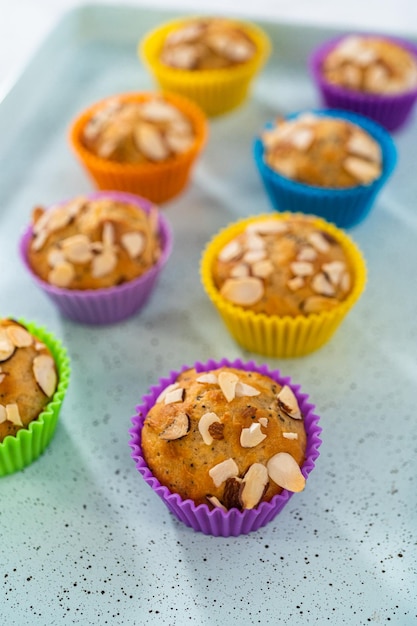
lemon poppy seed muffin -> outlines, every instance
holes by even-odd
[[[182,499],[190,499],[197,505],[203,503],[228,510],[232,508],[243,509],[256,508],[260,502],[268,502],[284,488],[294,492],[303,490],[305,479],[300,469],[305,459],[306,437],[303,418],[295,395],[289,386],[279,384],[268,376],[257,371],[243,370],[233,367],[222,366],[199,373],[193,368],[180,373],[175,381],[164,389],[146,416],[142,430],[141,443],[144,457],[154,476],[173,493],[179,494]]]
[[[18,322],[12,319],[0,319],[0,443],[9,435],[15,436],[20,429],[27,428],[32,421],[36,420],[51,399],[55,392],[58,384],[58,374],[54,359],[48,347]]]

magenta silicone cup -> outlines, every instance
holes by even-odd
[[[144,306],[154,289],[161,272],[171,253],[173,240],[171,230],[164,216],[159,211],[158,220],[162,243],[162,252],[156,264],[142,276],[118,286],[91,290],[74,290],[56,287],[39,278],[34,272],[28,262],[27,251],[32,235],[32,227],[27,228],[20,241],[20,251],[21,257],[27,269],[35,282],[40,288],[54,303],[63,315],[77,322],[88,324],[102,325],[115,323],[130,317],[137,312]],[[153,205],[150,201],[129,193],[109,191],[103,191],[84,195],[89,200],[106,198],[135,205],[139,208],[149,212]]]
[[[139,472],[172,513],[182,522],[196,531],[209,535],[226,537],[247,534],[269,523],[277,516],[292,497],[293,493],[285,489],[269,502],[263,502],[256,508],[241,511],[235,508],[225,511],[220,508],[211,509],[205,504],[195,505],[191,499],[184,500],[177,494],[172,492],[155,478],[144,459],[141,446],[141,435],[143,424],[147,414],[164,388],[175,381],[181,372],[187,370],[190,366],[184,366],[178,371],[171,371],[168,377],[160,379],[158,384],[150,388],[149,393],[143,396],[141,404],[136,407],[136,414],[132,419],[133,426],[129,431],[131,438],[129,444],[132,449],[131,455]],[[321,428],[319,424],[319,418],[314,412],[315,407],[308,400],[308,396],[302,392],[299,385],[292,385],[290,377],[285,377],[277,370],[272,371],[265,365],[260,366],[252,361],[246,363],[239,359],[232,361],[225,359],[215,361],[211,359],[205,363],[197,362],[192,366],[199,372],[215,369],[226,366],[259,373],[269,376],[280,384],[290,386],[295,394],[304,417],[305,430],[307,435],[306,458],[301,468],[302,473],[306,479],[314,467],[319,454]]]
[[[386,95],[370,94],[347,89],[330,83],[325,79],[321,70],[324,59],[346,35],[325,41],[313,51],[309,58],[309,67],[312,77],[320,92],[324,104],[331,108],[342,109],[359,113],[372,119],[380,124],[390,131],[397,131],[408,122],[417,99],[417,87],[403,93]],[[369,35],[381,37],[396,43],[409,52],[417,59],[417,45],[397,37],[375,34]],[[367,36],[362,32],[361,35]]]

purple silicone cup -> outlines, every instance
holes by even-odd
[[[54,303],[64,316],[82,324],[101,325],[112,324],[129,318],[143,307],[152,293],[161,272],[171,253],[173,241],[171,230],[165,218],[158,212],[158,221],[162,244],[162,252],[156,264],[147,272],[140,277],[118,286],[92,290],[74,290],[56,287],[40,279],[33,271],[28,261],[27,252],[32,235],[32,226],[26,230],[20,240],[20,255],[28,271],[37,285]],[[103,191],[84,195],[89,200],[106,198],[134,205],[148,213],[153,205],[150,201],[129,193],[109,191]]]
[[[131,455],[139,472],[172,513],[182,522],[196,531],[209,535],[226,537],[243,535],[257,530],[272,521],[281,511],[293,495],[290,491],[284,490],[269,502],[263,502],[257,508],[241,511],[233,508],[226,512],[219,508],[211,510],[207,504],[195,505],[191,499],[184,500],[177,494],[173,493],[153,476],[142,454],[141,441],[141,434],[144,421],[149,410],[155,403],[156,399],[164,388],[175,381],[181,372],[187,370],[190,366],[184,366],[178,371],[171,371],[168,377],[160,379],[158,384],[151,387],[149,393],[143,396],[141,404],[136,407],[136,414],[132,419],[133,426],[129,431],[131,438],[129,444],[132,449]],[[278,370],[271,371],[265,364],[260,366],[252,361],[246,363],[239,359],[232,361],[225,359],[215,361],[211,359],[205,363],[198,362],[193,365],[198,372],[207,371],[225,366],[256,372],[269,376],[280,384],[290,386],[295,394],[304,417],[305,428],[307,435],[306,458],[301,468],[302,473],[306,479],[314,467],[319,454],[321,428],[319,424],[319,418],[314,412],[315,406],[308,402],[307,394],[302,393],[299,385],[293,385],[290,378],[282,376]]]
[[[321,69],[325,58],[346,35],[326,41],[311,52],[308,63],[311,75],[321,94],[324,103],[331,108],[342,109],[359,113],[372,119],[380,124],[390,131],[397,131],[409,121],[417,98],[417,87],[401,94],[381,95],[368,94],[347,89],[327,82],[323,76]],[[378,36],[397,44],[413,55],[417,62],[417,46],[410,42],[400,38],[386,35],[378,35],[374,33],[369,36]],[[364,32],[360,36],[367,36]]]

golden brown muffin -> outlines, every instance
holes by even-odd
[[[307,185],[329,188],[348,188],[371,183],[382,174],[382,158],[380,146],[368,133],[358,126],[341,118],[326,117],[305,113],[292,120],[277,120],[275,127],[264,131],[262,138],[265,150],[264,160],[273,170],[286,177]]]
[[[46,210],[38,207],[33,212],[33,235],[28,252],[28,261],[34,272],[43,280],[58,287],[73,289],[96,289],[119,285],[138,277],[151,268],[159,258],[161,247],[157,226],[158,222],[156,207],[148,213],[135,205],[108,198],[88,199],[84,197],[78,197],[65,204]]]
[[[197,504],[203,503],[230,508],[254,508],[262,501],[268,501],[285,488],[294,491],[302,491],[306,482],[299,469],[305,459],[306,437],[303,419],[295,395],[288,386],[282,387],[267,375],[228,367],[222,367],[211,371],[198,373],[193,368],[178,375],[177,381],[163,391],[146,417],[142,432],[142,446],[144,457],[152,472],[161,483],[185,499],[190,498]]]
[[[323,74],[328,82],[345,88],[372,94],[398,94],[403,93],[417,86],[417,62],[413,55],[399,44],[389,39],[385,39],[377,36],[365,36],[353,35],[342,39],[327,56],[324,61],[322,67]]]
[[[14,320],[3,318],[0,322],[0,443],[9,435],[15,436],[20,429],[27,428],[30,423],[36,419],[51,399],[57,387],[58,377],[54,360],[48,348],[40,340],[33,336],[20,324]]]
[[[247,62],[255,55],[256,49],[255,44],[246,32],[235,23],[227,19],[215,18],[198,18],[190,20],[173,31],[166,37],[160,56],[161,62],[168,66],[189,71],[219,69],[231,67]]]
[[[353,274],[343,248],[329,233],[321,231],[315,226],[313,217],[299,215],[283,220],[262,220],[251,223],[243,232],[229,242],[220,252],[212,268],[214,283],[224,298],[234,304],[258,313],[282,316],[288,315],[292,317],[302,314],[306,315],[332,309],[347,297],[351,290]]]
[[[189,119],[175,106],[160,96],[155,96],[141,102],[122,101],[116,97],[106,103],[93,116],[86,125],[83,131],[82,142],[89,151],[99,157],[120,163],[128,163],[132,164],[161,162],[169,160],[191,148],[195,141],[195,132]]]

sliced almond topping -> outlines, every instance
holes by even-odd
[[[278,405],[286,414],[294,419],[302,419],[302,416],[299,407],[297,399],[294,393],[290,387],[285,384],[281,389],[277,395]]]
[[[177,154],[181,154],[185,152],[190,149],[194,142],[194,136],[190,133],[185,134],[181,134],[174,132],[167,132],[165,136],[165,140],[167,145],[172,152]]]
[[[169,122],[177,120],[179,118],[180,114],[179,110],[164,100],[154,98],[149,100],[141,105],[140,112],[141,117],[152,122]]]
[[[267,464],[267,468],[269,476],[276,484],[283,488],[293,492],[299,492],[303,490],[305,486],[305,479],[301,472],[300,468],[294,458],[289,453],[281,452],[270,458]]]
[[[261,424],[257,422],[251,424],[250,428],[243,428],[241,432],[240,439],[240,445],[244,448],[251,448],[256,446],[264,440],[268,436],[261,432]]]
[[[49,232],[55,231],[65,227],[69,223],[72,218],[66,207],[62,206],[63,207],[58,207],[53,210],[51,214],[50,218],[47,223],[47,228]]]
[[[220,291],[223,297],[236,305],[247,306],[253,305],[263,297],[264,293],[264,288],[263,283],[259,278],[253,277],[245,277],[238,279],[227,279],[224,283]]]
[[[185,390],[180,387],[173,390],[169,391],[165,394],[164,403],[166,404],[170,404],[179,402],[183,402]]]
[[[373,181],[381,175],[381,168],[379,164],[372,163],[358,157],[350,156],[344,160],[343,165],[344,169],[360,182],[360,183],[367,184]]]
[[[236,385],[235,392],[235,396],[238,397],[252,397],[260,395],[260,391],[254,387],[245,383],[238,381]]]
[[[138,149],[142,152],[145,157],[153,161],[162,161],[168,158],[169,154],[169,151],[159,130],[154,125],[145,123],[140,123],[134,130],[133,137]]]
[[[203,440],[206,445],[211,445],[213,442],[213,438],[209,431],[209,427],[214,423],[221,423],[221,421],[217,415],[213,412],[207,412],[201,417],[198,423],[198,428]]]
[[[242,247],[238,240],[236,239],[229,242],[220,252],[218,256],[219,261],[224,262],[228,262],[233,260],[240,256],[242,252]]]
[[[243,257],[243,261],[246,263],[251,264],[264,260],[266,256],[266,252],[263,248],[259,250],[249,250],[245,253]]]
[[[253,276],[265,279],[273,273],[274,269],[274,264],[268,259],[264,259],[266,260],[261,260],[256,262],[252,264],[251,269]]]
[[[319,294],[326,296],[335,296],[335,291],[334,287],[327,277],[324,273],[320,272],[320,273],[316,274],[311,281],[311,286],[314,291]]]
[[[305,283],[305,280],[300,276],[295,276],[295,277],[287,281],[287,286],[293,291],[295,291],[303,287]]]
[[[299,127],[294,129],[290,136],[290,141],[293,146],[298,150],[302,152],[306,152],[312,144],[315,136],[312,128],[307,128]]]
[[[159,395],[156,400],[156,403],[162,402],[165,398],[166,395],[170,392],[180,387],[179,383],[178,382],[174,382],[166,387]]]
[[[328,297],[322,296],[311,296],[303,301],[301,306],[302,310],[305,314],[316,313],[332,309],[339,304],[339,300],[335,298]]]
[[[6,361],[8,359],[12,356],[15,350],[15,346],[9,334],[6,329],[0,327],[0,362]]]
[[[65,257],[62,251],[57,248],[52,248],[49,252],[47,257],[48,265],[52,268],[58,265],[66,262]]]
[[[105,248],[103,252],[93,257],[91,268],[91,273],[94,278],[100,278],[109,274],[114,270],[117,264],[117,258],[115,253],[110,249]]]
[[[346,145],[346,149],[350,154],[359,156],[371,161],[379,163],[381,162],[381,149],[379,145],[368,136],[361,132],[353,132]]]
[[[143,251],[145,247],[146,240],[144,235],[140,232],[129,232],[121,235],[121,243],[122,247],[126,250],[130,258],[133,259],[137,258]]]
[[[73,263],[86,263],[92,260],[91,242],[88,236],[82,234],[78,234],[66,238],[61,243],[62,252],[66,260]]]
[[[227,509],[220,501],[216,496],[208,495],[207,494],[206,498],[215,508],[219,508],[223,510],[223,511],[227,511]]]
[[[264,465],[260,463],[255,463],[250,466],[243,479],[243,485],[240,494],[240,498],[244,509],[253,509],[259,504],[265,492],[269,482],[268,471]]]
[[[185,436],[189,431],[190,426],[190,422],[189,418],[187,414],[182,412],[174,416],[172,421],[164,430],[159,436],[162,439],[168,441],[176,440]]]
[[[32,241],[32,242],[31,246],[34,251],[38,251],[41,250],[45,243],[48,237],[48,232],[45,230],[41,230],[35,237]]]
[[[330,280],[331,283],[336,286],[340,283],[341,278],[346,268],[346,264],[342,261],[331,261],[333,262],[326,263],[322,265],[322,270]]]
[[[311,245],[319,252],[326,253],[330,248],[330,244],[321,233],[317,232],[313,232],[308,235],[308,240]]]
[[[266,219],[268,220],[263,220],[249,224],[246,229],[246,233],[256,233],[260,235],[268,235],[285,233],[289,229],[285,221],[278,219]]]
[[[33,217],[34,223],[32,228],[35,235],[38,235],[42,231],[46,229],[49,221],[53,212],[52,208],[51,210],[46,211],[40,207],[36,207],[34,211]]]
[[[264,417],[260,417],[259,420],[258,420],[262,427],[266,428],[268,424],[268,418]]]
[[[5,408],[7,417],[6,418],[7,420],[17,426],[23,426],[23,423],[20,415],[18,406],[15,402],[11,404],[7,404]]]
[[[64,288],[70,285],[75,275],[75,271],[74,267],[71,263],[67,262],[61,262],[52,268],[48,275],[48,281],[53,285]]]
[[[313,247],[309,246],[305,246],[300,249],[300,250],[297,255],[297,261],[306,261],[310,262],[315,260],[317,257],[317,253],[315,249]]]
[[[102,234],[102,240],[104,247],[110,248],[114,245],[115,239],[115,229],[113,224],[109,221],[105,221],[103,225]]]
[[[293,273],[297,276],[302,276],[300,277],[312,275],[314,271],[314,267],[311,263],[304,261],[295,261],[290,264],[290,268]]]
[[[51,397],[55,391],[57,383],[57,375],[54,361],[50,355],[39,355],[34,358],[33,363],[33,373],[36,381],[40,388],[45,394],[46,396]]]
[[[218,378],[218,383],[223,394],[228,402],[231,402],[235,398],[235,394],[236,386],[239,381],[238,376],[232,372],[223,371],[219,373]]]
[[[295,440],[298,439],[298,433],[290,432],[283,432],[282,434],[284,438],[291,440]]]
[[[213,481],[216,487],[218,487],[229,478],[238,476],[239,471],[236,462],[231,458],[229,458],[224,461],[216,465],[209,470],[209,474]]]
[[[0,385],[3,382],[6,377],[6,374],[4,373],[0,373]]]
[[[33,342],[33,339],[30,333],[24,328],[20,326],[15,325],[11,325],[6,329],[10,339],[16,348],[19,348],[31,346]]]
[[[244,277],[249,276],[250,272],[249,266],[244,263],[239,263],[235,265],[231,269],[230,273],[230,277],[233,278],[240,278]]]
[[[196,381],[200,383],[213,384],[217,384],[218,382],[217,375],[213,373],[209,372],[210,373],[201,374],[198,378],[197,376]]]
[[[6,420],[7,422],[7,414],[6,409],[4,405],[0,404],[0,424],[5,422]]]
[[[349,272],[346,271],[343,275],[341,279],[340,286],[343,291],[347,291],[350,289],[351,283],[351,278]]]
[[[192,45],[185,44],[169,49],[164,51],[161,57],[164,63],[176,68],[189,70],[194,68],[197,64],[199,59],[198,50]]]
[[[265,250],[266,246],[266,243],[264,238],[258,234],[254,232],[247,232],[246,235],[245,246],[247,250],[252,252]]]

